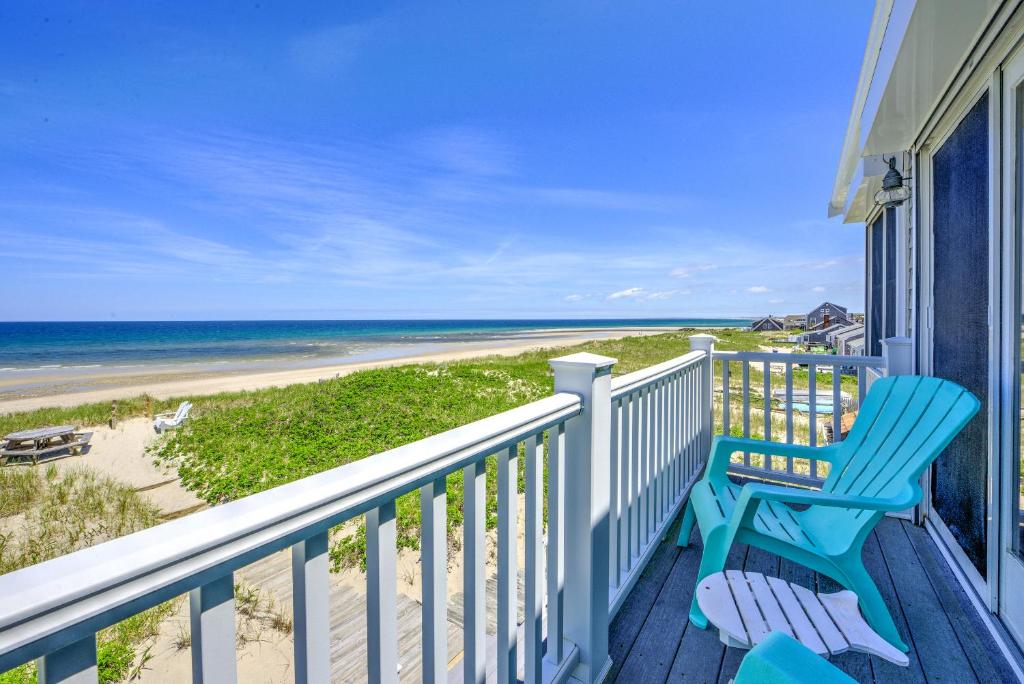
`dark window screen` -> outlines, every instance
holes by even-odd
[[[881,356],[881,346],[883,294],[883,218],[880,216],[870,227],[871,241],[871,258],[870,281],[869,285],[871,294],[870,303],[869,332],[870,355]]]
[[[896,248],[896,212],[893,207],[885,210],[885,322],[882,339],[894,336],[896,332],[896,260],[895,256]]]
[[[972,109],[933,158],[934,307],[933,360],[935,375],[955,381],[974,393],[982,402],[982,409],[937,460],[933,478],[933,504],[955,538],[979,572],[985,577],[986,567],[987,459],[988,439],[986,423],[988,370],[988,213],[989,197],[988,160],[988,98],[986,94]]]

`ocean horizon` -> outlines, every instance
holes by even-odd
[[[366,354],[375,349],[515,339],[527,340],[549,330],[581,330],[606,328],[713,327],[745,327],[752,319],[722,318],[649,318],[645,319],[537,319],[357,320],[127,321],[37,322],[0,322],[0,372],[140,366],[189,363],[229,363],[250,360],[290,360],[344,358]]]

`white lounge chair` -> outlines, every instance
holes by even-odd
[[[183,401],[179,406],[176,412],[170,413],[158,414],[154,419],[153,426],[156,432],[160,433],[167,429],[171,429],[179,427],[188,417],[192,406],[191,402]]]

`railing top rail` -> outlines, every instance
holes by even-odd
[[[0,585],[0,656],[0,666],[19,648],[35,649],[40,640],[114,611],[139,598],[151,605],[200,585],[213,572],[241,566],[373,508],[405,492],[577,415],[581,409],[581,399],[573,394],[561,393],[343,466],[4,575]],[[136,605],[123,616],[143,610]],[[21,653],[31,659],[41,653]]]
[[[822,366],[838,365],[860,367],[884,367],[885,361],[883,357],[877,356],[865,356],[814,354],[782,353],[746,351],[716,351],[712,354],[715,360],[743,360],[760,362],[812,364]]]
[[[706,351],[693,351],[674,359],[613,378],[611,384],[611,391],[612,401],[616,400],[656,382],[673,373],[698,363],[705,357]]]

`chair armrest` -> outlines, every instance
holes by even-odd
[[[823,447],[812,447],[804,445],[780,443],[747,438],[743,438],[720,435],[715,437],[711,449],[708,467],[706,473],[714,475],[724,475],[728,468],[730,456],[737,451],[751,452],[761,454],[826,461],[830,463],[835,463],[838,453],[838,445],[831,445]]]
[[[754,500],[837,507],[890,512],[903,510],[915,504],[917,497],[913,487],[907,487],[900,495],[884,498],[842,494],[756,483],[747,483],[742,489],[737,501],[736,510],[740,511]]]

